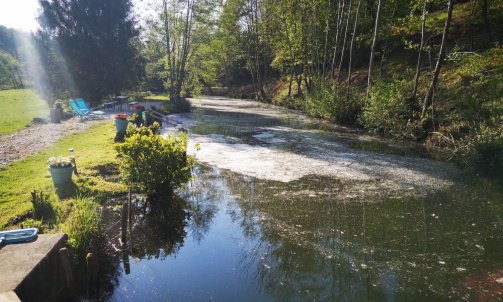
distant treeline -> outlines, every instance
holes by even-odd
[[[425,142],[434,155],[492,171],[503,171],[503,86],[503,51],[500,45],[503,41],[503,2],[496,0],[411,0],[405,1],[391,0],[153,0],[148,2],[154,14],[135,13],[130,0],[75,1],[41,0],[41,30],[33,35],[22,34],[22,43],[17,43],[8,30],[0,31],[1,68],[0,85],[13,87],[34,86],[50,100],[78,95],[97,103],[107,96],[127,91],[167,91],[173,100],[202,92],[212,93],[215,86],[223,86],[232,95],[252,98],[302,110],[311,115],[397,137]],[[137,20],[147,15],[149,20]]]

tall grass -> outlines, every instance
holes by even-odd
[[[102,245],[103,233],[101,222],[102,216],[102,208],[96,201],[89,197],[77,196],[74,200],[67,202],[64,207],[61,208],[59,214],[59,219],[65,222],[61,226],[62,230],[69,236],[68,242],[72,248],[74,248],[76,252],[76,258],[79,260],[83,260],[86,253],[91,252],[97,249]]]

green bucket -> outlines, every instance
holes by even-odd
[[[119,133],[126,133],[126,132],[128,125],[128,120],[124,120],[116,119],[115,122],[116,131]]]
[[[60,168],[54,168],[48,167],[48,169],[51,175],[54,185],[57,186],[65,184],[71,181],[74,168],[73,164],[72,166],[68,167]]]

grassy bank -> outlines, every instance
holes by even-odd
[[[125,190],[124,186],[109,179],[116,173],[117,158],[113,140],[115,133],[115,129],[112,123],[106,122],[92,127],[82,133],[70,135],[61,139],[49,148],[34,155],[1,168],[0,173],[0,221],[0,228],[4,227],[9,220],[34,208],[30,200],[30,193],[33,189],[49,194],[50,203],[56,208],[66,201],[74,199],[79,194],[96,196],[98,198],[105,197]],[[47,159],[52,156],[68,155],[68,148],[75,148],[75,155],[80,176],[73,176],[73,183],[62,189],[55,190],[47,166]]]
[[[304,89],[302,96],[288,96],[288,81],[282,81],[271,86],[272,103],[304,111],[309,115],[348,125],[360,127],[374,133],[403,140],[412,140],[424,143],[433,157],[445,160],[453,160],[464,166],[492,176],[502,176],[503,172],[503,88],[503,47],[495,47],[479,53],[464,53],[449,57],[440,76],[439,83],[432,108],[426,112],[426,116],[421,116],[421,103],[427,90],[430,78],[428,73],[422,74],[417,99],[411,98],[413,87],[413,71],[405,69],[401,72],[394,70],[397,61],[391,60],[385,69],[389,71],[389,77],[385,79],[376,79],[369,94],[369,99],[365,98],[365,83],[356,81],[349,92],[344,81],[338,85],[320,80],[310,91]],[[356,70],[355,74],[365,74],[366,70]],[[295,82],[292,90],[296,91]]]
[[[38,97],[32,90],[26,89],[21,89],[17,90],[0,90],[0,108],[3,108],[2,113],[2,117],[0,120],[0,135],[10,134],[24,128],[27,125],[36,117],[46,117],[49,112],[47,103]]]

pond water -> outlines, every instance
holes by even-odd
[[[104,296],[111,301],[414,301],[464,300],[469,301],[497,301],[503,299],[503,195],[499,185],[483,178],[462,176],[439,163],[415,157],[401,157],[411,152],[387,150],[358,151],[350,129],[330,136],[324,128],[321,133],[310,133],[303,117],[289,119],[261,115],[256,112],[250,127],[232,124],[232,113],[203,107],[196,108],[190,119],[199,123],[192,126],[192,139],[201,144],[202,154],[197,155],[200,162],[193,171],[195,178],[179,194],[167,213],[136,209],[128,245],[117,265],[117,271]],[[340,162],[319,154],[345,154],[343,161],[360,162],[369,157],[374,160],[362,163],[372,168],[358,170],[359,174],[336,174],[328,170],[318,173],[299,163],[290,153],[313,164],[321,160],[335,168]],[[280,162],[286,155],[287,161],[272,167],[275,173],[266,173],[259,167],[261,158],[252,159],[255,152],[262,152],[265,164],[269,160]],[[233,148],[235,153],[243,152],[243,158],[250,158],[251,164],[243,161],[231,166],[220,158],[231,157],[226,148]],[[294,170],[295,177],[287,175],[288,167]],[[362,134],[357,141],[367,141]],[[205,148],[216,152],[204,154]],[[323,148],[316,154],[314,147]],[[392,177],[396,171],[400,176]]]

